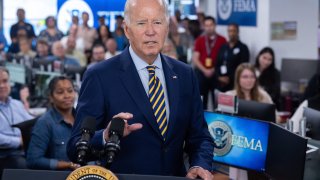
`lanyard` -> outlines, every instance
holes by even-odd
[[[210,57],[212,50],[212,49],[215,45],[217,39],[217,35],[211,43],[210,45],[209,42],[209,38],[207,35],[206,37],[205,43],[206,47],[207,57]]]
[[[13,117],[13,112],[11,107],[9,104],[9,108],[11,116],[11,123],[9,117],[3,112],[4,111],[0,109],[0,112],[4,118],[5,118],[9,125],[9,126],[12,126],[14,122]],[[15,130],[11,127],[12,129],[13,132]]]
[[[224,53],[224,61],[227,61],[228,59],[228,55],[229,53],[227,48]]]

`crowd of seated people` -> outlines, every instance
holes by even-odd
[[[24,9],[17,9],[18,22],[12,26],[10,32],[11,43],[10,45],[1,32],[0,37],[0,61],[12,63],[14,58],[31,70],[50,72],[58,72],[59,78],[50,78],[45,80],[49,86],[48,107],[47,111],[40,117],[36,123],[27,155],[27,164],[29,168],[40,169],[73,169],[79,167],[67,159],[65,148],[74,119],[73,108],[76,103],[77,93],[73,84],[73,80],[61,75],[70,75],[63,71],[71,67],[87,69],[99,65],[99,62],[109,59],[119,54],[129,45],[122,25],[123,17],[117,15],[115,32],[111,32],[103,17],[99,17],[99,27],[95,28],[88,25],[89,15],[86,11],[81,14],[82,24],[79,24],[79,17],[74,16],[67,34],[63,34],[58,28],[54,16],[50,16],[45,19],[46,29],[42,30],[39,35],[35,34],[32,25],[26,22]],[[275,103],[279,111],[280,103],[280,74],[275,65],[275,55],[272,47],[265,47],[257,54],[255,63],[249,64],[249,48],[240,39],[239,35],[240,27],[233,23],[228,26],[228,38],[224,37],[217,32],[215,19],[202,13],[198,13],[198,20],[191,20],[187,18],[181,19],[181,15],[177,10],[174,16],[170,18],[169,34],[161,53],[188,64],[192,64],[198,77],[200,92],[203,98],[204,109],[208,109],[208,94],[216,89],[226,93],[235,95],[242,99],[268,103]],[[10,97],[11,90],[9,80],[10,76],[7,69],[0,67],[0,117],[6,117],[3,123],[1,118],[0,129],[1,148],[0,153],[0,169],[8,167],[26,168],[25,155],[22,150],[23,144],[19,130],[9,127],[16,123],[34,118],[28,111],[32,98],[35,94],[30,87],[35,85],[34,79],[18,86],[21,91],[19,98],[23,103]],[[16,166],[9,163],[7,167],[3,162],[17,162]],[[46,65],[46,68],[40,69],[41,65]],[[31,103],[36,108],[37,104]],[[33,71],[31,77],[35,77]],[[14,107],[15,111],[9,111]]]

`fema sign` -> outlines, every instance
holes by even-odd
[[[241,26],[256,26],[257,24],[257,0],[217,0],[217,10],[218,14],[217,23],[220,25],[227,25],[231,23],[236,23]]]

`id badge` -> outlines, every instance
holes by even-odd
[[[205,66],[209,68],[210,67],[212,67],[212,59],[208,57],[205,59]]]
[[[226,65],[222,65],[220,68],[221,75],[222,74],[227,74],[227,69]]]

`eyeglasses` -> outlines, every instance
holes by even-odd
[[[244,76],[240,76],[240,78],[247,79],[255,79],[257,78],[253,75],[242,75]]]

